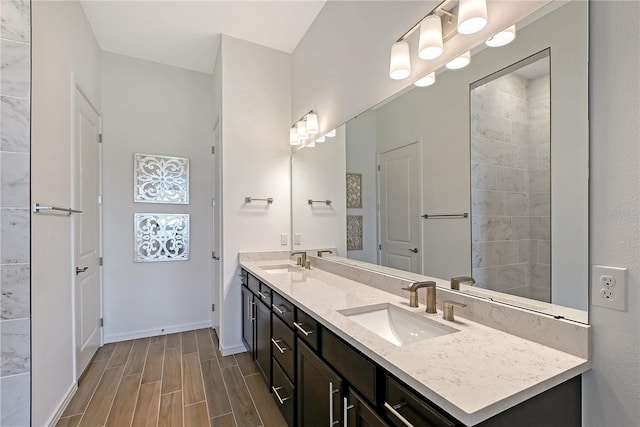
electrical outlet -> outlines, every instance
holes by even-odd
[[[288,235],[286,234],[281,234],[281,245],[284,246],[288,244]]]
[[[297,245],[301,245],[301,234],[299,233],[295,233],[294,236],[294,244]]]
[[[594,265],[592,268],[592,277],[591,281],[592,293],[592,305],[609,308],[621,311],[626,311],[626,284],[627,268],[622,268]]]

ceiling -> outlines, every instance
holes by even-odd
[[[197,1],[175,0],[171,1],[91,0],[82,0],[81,4],[101,48],[106,51],[196,71],[212,73],[219,45],[220,35],[224,34],[289,53],[293,51],[324,5],[325,1],[308,0],[298,1]]]

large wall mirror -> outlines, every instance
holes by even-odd
[[[460,291],[587,323],[588,299],[588,2],[551,2],[517,24],[517,38],[510,44],[496,49],[477,45],[472,51],[471,64],[465,68],[438,72],[434,86],[408,88],[339,127],[336,139],[294,152],[292,159],[293,249],[337,248],[336,260],[414,279],[418,275],[447,280],[460,276],[474,277],[476,284],[461,284]],[[331,205],[308,205],[311,190],[317,198],[333,201]],[[360,204],[352,205],[347,192],[358,191]]]

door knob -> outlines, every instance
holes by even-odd
[[[410,251],[414,253],[418,253],[418,248],[415,248],[411,249],[407,249]]]
[[[88,269],[88,267],[81,267],[83,268],[76,267],[75,272],[76,270],[76,275],[80,274],[81,273],[86,272]]]

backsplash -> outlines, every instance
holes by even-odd
[[[0,305],[1,357],[0,362],[0,425],[18,427],[30,425],[30,211],[30,114],[31,30],[30,1],[2,0],[0,7],[1,26],[0,33],[0,58],[2,65],[0,72],[0,281],[1,298]]]

